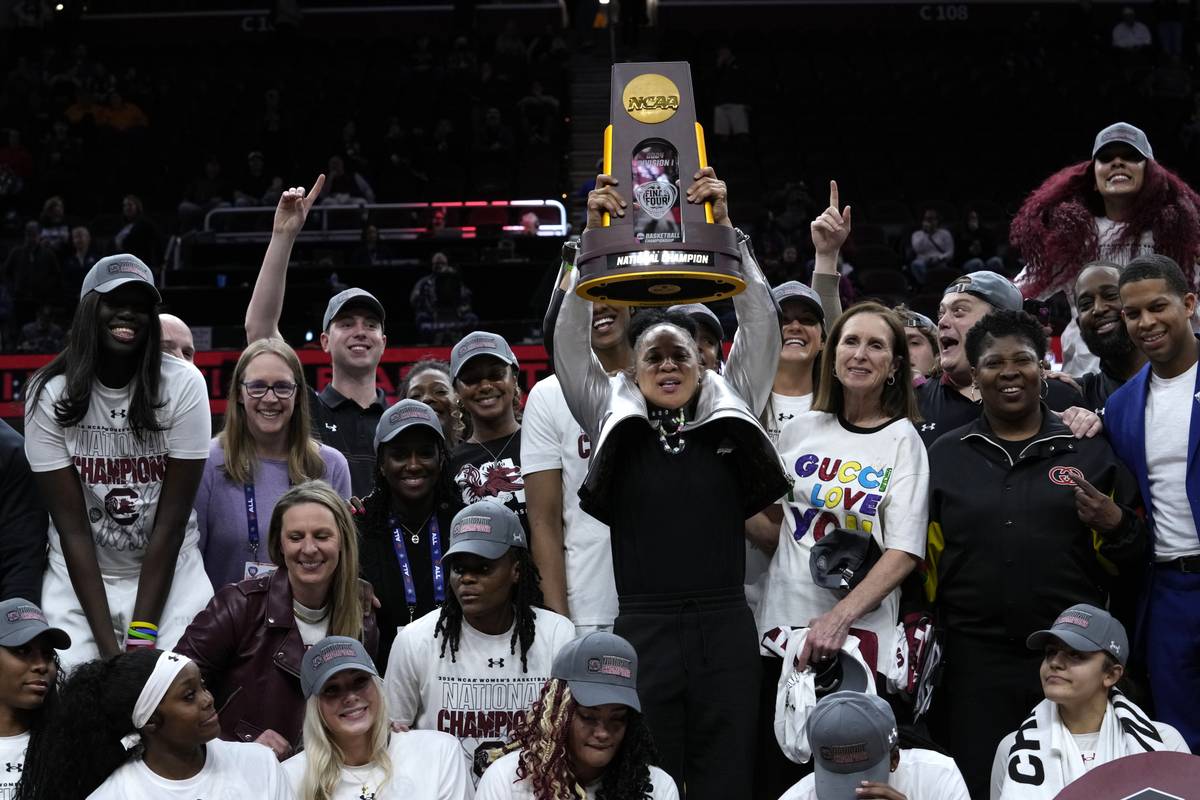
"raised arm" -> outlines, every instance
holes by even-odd
[[[760,416],[770,394],[782,345],[779,308],[771,293],[770,287],[755,258],[747,236],[739,242],[742,275],[747,289],[733,298],[738,326],[722,375],[732,388],[748,405],[755,416]],[[714,223],[732,226],[728,211],[725,182],[717,180],[711,166],[697,172],[697,180],[688,191],[689,202],[712,202]]]
[[[839,191],[836,181],[830,180],[829,206],[810,225],[810,232],[815,251],[814,267],[811,286],[819,294],[827,329],[841,315],[842,309],[839,287],[841,277],[838,271],[838,259],[840,250],[851,232],[851,208],[848,204],[839,212]]]
[[[320,174],[306,195],[303,187],[292,187],[281,195],[275,214],[271,238],[246,312],[245,325],[247,343],[266,338],[281,338],[278,328],[286,284],[286,273],[293,245],[307,217],[309,211],[319,197],[325,182],[325,176]]]
[[[591,348],[591,303],[574,292],[579,273],[564,261],[560,267],[559,280],[554,284],[564,291],[561,308],[554,326],[553,355],[555,370],[571,413],[593,442],[597,441],[601,420],[609,406],[611,395],[609,377]],[[609,175],[602,174],[597,176],[595,189],[589,192],[587,206],[587,228],[600,227],[604,213],[614,216],[624,216],[627,203],[616,189],[618,182]]]

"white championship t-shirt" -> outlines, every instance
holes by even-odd
[[[528,671],[523,671],[519,641],[514,654],[511,650],[512,629],[496,636],[480,633],[463,620],[458,650],[452,661],[449,644],[444,657],[440,656],[442,639],[433,637],[441,610],[432,611],[400,630],[392,646],[385,678],[388,707],[393,720],[414,728],[447,732],[459,740],[463,756],[477,780],[486,762],[486,751],[508,741],[511,730],[538,697],[551,671],[553,659],[560,649],[575,637],[574,625],[566,617],[535,607],[535,637],[527,656]]]
[[[78,424],[64,429],[55,421],[54,404],[65,390],[64,376],[49,379],[35,404],[31,399],[26,406],[25,449],[32,472],[47,472],[73,466],[79,475],[100,568],[105,573],[138,573],[153,528],[168,458],[204,461],[208,457],[211,423],[206,384],[200,372],[191,363],[164,355],[161,369],[159,422],[164,430],[143,432],[140,440],[129,428],[130,386],[115,390],[94,381],[88,411]],[[187,523],[183,548],[198,546],[198,532],[194,510]],[[48,528],[51,551],[61,556],[60,538],[52,519]]]
[[[1186,490],[1186,481],[1189,435],[1193,403],[1200,402],[1194,395],[1197,372],[1197,363],[1184,373],[1171,379],[1161,379],[1151,371],[1145,418],[1145,452],[1154,523],[1154,551],[1156,560],[1165,561],[1200,553],[1200,543]]]
[[[511,752],[499,759],[487,769],[476,790],[475,800],[535,800],[530,780],[526,778],[515,784],[520,752]],[[679,796],[677,788],[669,775],[657,767],[650,766],[650,775],[652,787],[650,800],[678,800]],[[600,787],[599,782],[585,787],[587,800],[595,800]]]
[[[952,759],[934,751],[922,749],[901,749],[899,763],[895,772],[890,773],[887,784],[911,800],[971,800],[962,775]],[[814,774],[809,774],[785,793],[779,800],[817,800]]]
[[[14,736],[0,737],[0,800],[11,800],[15,795],[16,786],[22,776],[24,759],[30,736],[28,731]]]
[[[882,550],[894,549],[924,558],[928,515],[928,463],[925,449],[913,425],[904,418],[873,430],[851,428],[832,413],[808,412],[787,424],[776,447],[794,481],[793,491],[783,500],[783,529],[768,571],[767,585],[757,616],[759,636],[776,627],[800,627],[832,609],[839,600],[833,591],[813,584],[809,564],[813,543],[838,527],[870,532]],[[854,622],[851,627],[873,632],[879,641],[875,669],[886,674],[888,659],[893,650],[899,599],[898,587],[875,609]]]
[[[140,758],[122,764],[87,800],[130,800],[134,798],[145,798],[185,800],[227,800],[231,798],[263,800],[292,800],[292,794],[281,766],[271,750],[260,744],[214,740],[206,743],[207,755],[203,768],[193,777],[183,780],[168,780],[152,772]]]
[[[392,734],[388,746],[388,756],[391,762],[391,776],[385,785],[383,768],[372,765],[342,768],[340,783],[335,786],[329,800],[360,800],[365,797],[374,800],[470,800],[472,783],[457,740],[450,736],[433,731],[410,731]],[[302,751],[282,764],[291,790],[296,798],[301,798],[301,785],[307,765],[306,753]]]
[[[572,621],[578,626],[611,626],[617,614],[618,608],[608,527],[580,509],[578,492],[586,477],[593,445],[571,414],[556,375],[537,381],[529,395],[522,421],[521,461],[523,477],[545,470],[562,470],[562,518],[568,607]]]

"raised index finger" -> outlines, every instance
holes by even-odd
[[[831,180],[830,183],[829,202],[829,206],[835,209],[835,210],[840,209],[839,200],[839,192],[836,180]]]

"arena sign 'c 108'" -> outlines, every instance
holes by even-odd
[[[635,77],[625,86],[622,97],[624,106],[628,114],[637,121],[649,124],[656,124],[671,118],[680,106],[680,93],[675,83],[664,75],[653,73],[645,73]]]

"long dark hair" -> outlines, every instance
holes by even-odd
[[[1106,215],[1103,201],[1095,186],[1094,160],[1089,160],[1065,168],[1053,174],[1028,196],[1010,225],[1010,240],[1027,262],[1026,271],[1029,281],[1023,292],[1030,298],[1051,287],[1061,273],[1067,272],[1073,280],[1084,264],[1101,256],[1094,217]],[[1179,176],[1152,159],[1145,161],[1144,183],[1138,195],[1133,216],[1123,228],[1115,244],[1119,248],[1136,247],[1145,232],[1152,232],[1155,252],[1166,254],[1185,267],[1190,285],[1196,281],[1193,266],[1200,252],[1200,197]]]
[[[99,348],[97,330],[98,307],[101,296],[98,292],[89,292],[80,299],[67,338],[66,347],[50,362],[32,375],[28,396],[34,406],[49,380],[60,375],[65,377],[64,391],[54,406],[56,423],[65,428],[81,422],[90,407],[92,388],[99,362],[104,357]],[[158,418],[161,369],[161,329],[153,302],[149,310],[151,317],[138,359],[128,413],[128,425],[138,439],[145,433],[164,429]]]
[[[121,742],[122,737],[133,732],[132,711],[162,652],[149,647],[82,664],[74,670],[62,689],[59,703],[38,741],[31,740],[27,753],[21,786],[16,796],[24,800],[84,800],[124,763],[140,756],[143,748],[139,745],[127,751]]]
[[[520,747],[518,779],[529,779],[535,800],[572,800],[582,795],[569,762],[569,739],[571,724],[578,707],[566,681],[553,678],[546,682],[538,699],[513,731],[511,748]],[[624,738],[617,753],[604,772],[597,795],[598,800],[643,800],[652,796],[653,786],[649,769],[659,758],[649,729],[642,714],[629,708]]]
[[[518,582],[512,591],[515,619],[509,652],[515,655],[518,644],[520,645],[522,670],[528,673],[527,654],[535,639],[535,614],[534,607],[543,605],[544,600],[540,585],[540,575],[529,551],[522,547],[511,547],[509,551],[515,560],[519,571]],[[440,657],[445,657],[448,644],[452,662],[456,661],[463,621],[463,611],[454,592],[448,592],[433,635],[441,638]]]
[[[59,711],[62,688],[65,680],[63,669],[56,653],[54,657],[56,672],[55,680],[51,683],[41,706],[36,710],[29,714],[29,739],[21,776],[15,788],[14,800],[30,800],[36,796],[34,788],[40,786],[48,773],[62,769],[62,765],[38,756],[45,753],[52,720]]]

